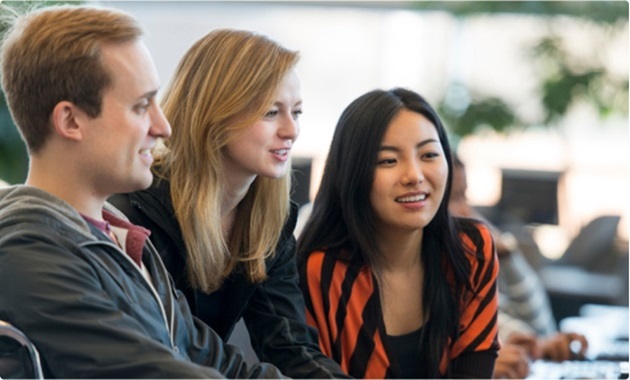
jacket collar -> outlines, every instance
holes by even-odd
[[[71,236],[72,240],[80,242],[85,241],[98,240],[87,223],[75,208],[63,200],[43,190],[32,186],[22,185],[16,185],[0,189],[0,228],[7,228],[13,225],[25,223],[45,224],[62,236]]]

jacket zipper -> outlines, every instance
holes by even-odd
[[[172,299],[173,293],[177,291],[176,289],[172,288],[169,282],[169,275],[161,259],[154,261],[158,264],[162,272],[162,276],[167,279],[167,288],[168,286],[167,297],[171,297],[170,308],[170,323],[171,339],[171,343],[176,351],[179,349],[175,346],[173,342],[172,331],[174,331],[174,305],[173,305],[176,301]],[[147,243],[154,252],[158,252],[151,241],[147,238]],[[159,255],[155,254],[158,258],[159,258]]]
[[[139,203],[130,199],[130,203],[132,207],[137,207],[138,211],[144,214],[155,223],[161,226],[161,224],[157,221],[143,209],[142,205]],[[160,257],[159,264],[162,271],[163,276],[168,279],[169,277],[168,271],[164,265],[164,264]],[[173,302],[177,302],[173,300],[171,302],[171,310],[170,308],[171,315],[171,319],[170,321],[172,330],[174,327],[174,311]],[[156,254],[159,257],[158,251],[153,244],[150,239],[146,240],[150,247]],[[178,290],[172,288],[169,283],[169,289],[176,292]],[[171,229],[165,229],[170,237],[169,231]],[[168,296],[172,297],[171,291]],[[177,349],[177,347],[174,348]]]
[[[174,312],[172,303],[171,301],[170,313],[171,317],[170,322],[170,327],[169,325],[164,305],[158,295],[154,287],[145,277],[138,265],[131,260],[125,252],[121,250],[121,248],[114,244],[104,241],[93,241],[85,244],[82,246],[93,245],[103,245],[114,248],[120,254],[128,260],[139,273],[141,278],[147,283],[160,308],[166,329],[167,329],[169,336],[171,346],[177,353],[178,349],[174,343],[173,331],[174,323]],[[155,249],[149,240],[147,240],[151,245],[151,249]],[[162,264],[160,266],[164,273],[165,270]],[[167,284],[170,291],[170,284]]]

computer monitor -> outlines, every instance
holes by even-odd
[[[503,215],[509,215],[527,224],[533,223],[546,224],[558,224],[558,185],[562,173],[553,171],[542,171],[507,169],[503,169],[502,174],[501,197],[497,206],[498,211]]]

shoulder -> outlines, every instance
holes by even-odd
[[[108,202],[122,212],[132,223],[142,225],[146,224],[149,220],[167,222],[165,221],[174,218],[174,212],[170,195],[169,180],[161,179],[155,179],[149,188],[129,193],[121,194],[115,194],[108,199]]]
[[[30,230],[4,235],[0,241],[0,267],[3,273],[0,277],[0,289],[13,289],[9,292],[4,292],[4,296],[20,294],[30,294],[36,289],[35,293],[42,294],[44,290],[50,291],[54,288],[52,284],[60,285],[58,282],[81,283],[83,288],[87,288],[87,283],[96,281],[96,272],[103,262],[103,252],[98,250],[94,244],[85,245],[82,241],[77,240],[78,232],[75,237],[68,231],[53,230],[41,228],[36,230],[37,225],[32,225]]]
[[[466,256],[471,266],[471,279],[473,283],[473,288],[478,289],[484,287],[484,284],[493,283],[498,274],[499,267],[492,236],[489,227],[485,224],[477,220],[467,219],[457,221],[461,224],[460,235]]]
[[[309,268],[310,269],[308,270],[321,268],[323,266],[323,262],[326,255],[324,251],[312,251],[307,257],[306,262],[307,268]]]
[[[312,251],[307,257],[305,261],[305,274],[309,281],[315,280],[320,283],[323,271],[326,266],[324,263],[327,259],[326,253],[323,251]]]
[[[357,261],[348,261],[343,258],[343,251],[336,250],[317,250],[310,253],[307,257],[304,263],[304,272],[307,277],[311,278],[315,278],[319,280],[323,278],[330,280],[337,277],[344,279],[347,273],[355,273],[355,277],[370,273],[369,267],[363,265]]]
[[[115,194],[111,196],[107,199],[107,203],[108,203],[116,209],[109,211],[113,211],[117,210],[126,216],[129,217],[130,214],[134,213],[134,209],[131,206],[131,202],[130,200],[131,194],[126,193],[122,194]]]
[[[291,244],[294,248],[295,244],[294,230],[296,226],[297,220],[298,210],[298,206],[295,202],[291,201],[289,207],[289,212],[281,233],[276,251],[284,251],[287,245],[287,244]]]
[[[477,220],[465,218],[457,218],[457,223],[460,234],[460,238],[467,252],[472,253],[480,259],[491,259],[494,254],[494,245],[492,236],[489,227],[484,223]]]
[[[291,258],[295,256],[296,241],[294,235],[294,230],[296,225],[298,208],[297,204],[292,201],[290,203],[289,214],[284,225],[275,249],[275,254],[266,259],[268,266],[278,265],[276,264],[280,261],[286,261],[290,255]]]
[[[154,179],[150,187],[132,192],[123,194],[115,194],[107,200],[118,208],[135,203],[157,205],[164,207],[166,207],[171,204],[170,185],[169,179],[159,178],[154,178]]]
[[[296,239],[294,235],[294,230],[296,225],[298,209],[298,205],[291,200],[289,207],[289,213],[286,220],[276,244],[275,249],[273,254],[268,256],[265,260],[266,271],[268,275],[296,267]]]
[[[482,284],[496,278],[498,271],[498,259],[496,254],[493,239],[489,227],[481,221],[470,219],[458,219],[457,222],[459,226],[460,236],[466,257],[470,264],[471,268],[472,281],[478,285],[472,285],[476,288]]]

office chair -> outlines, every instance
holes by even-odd
[[[539,274],[548,292],[556,320],[559,321],[567,317],[578,315],[580,306],[589,303],[611,305],[619,304],[627,284],[619,268],[623,267],[624,257],[615,251],[615,241],[620,220],[620,215],[604,215],[595,218],[583,227],[567,248],[561,258],[554,262],[540,268]],[[625,268],[627,268],[627,255],[625,255]]]
[[[0,378],[28,378],[43,379],[43,374],[39,354],[33,343],[29,340],[23,332],[9,323],[5,321],[0,320]]]
[[[613,250],[615,240],[619,223],[621,218],[619,215],[604,215],[595,218],[584,226],[570,244],[557,262],[560,265],[569,265],[592,270],[596,268],[603,272],[609,272],[615,268],[618,263],[610,263],[606,260]],[[602,268],[605,264],[610,264],[608,268]]]

